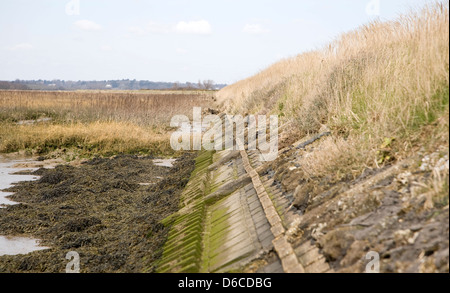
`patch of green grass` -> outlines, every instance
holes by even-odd
[[[435,94],[431,96],[429,103],[424,107],[421,105],[416,107],[413,111],[413,118],[411,122],[411,129],[417,129],[424,125],[432,123],[438,119],[449,105],[449,86],[447,85],[438,89]]]
[[[356,115],[352,117],[349,117],[351,121],[352,127],[354,129],[363,129],[366,124],[367,126],[367,117],[368,105],[367,97],[362,93],[358,90],[354,90],[352,94],[353,94],[352,99],[352,111]]]
[[[440,192],[433,197],[433,203],[435,207],[439,208],[447,206],[449,203],[449,180],[448,175],[443,181],[443,183],[441,187]]]
[[[279,101],[278,104],[278,113],[279,111],[278,116],[280,117],[284,117],[285,115],[283,111],[285,107],[284,103],[281,101]]]
[[[49,109],[39,109],[17,108],[12,110],[5,108],[0,110],[0,122],[16,123],[20,121],[29,120],[36,120],[42,118],[52,118],[53,121],[61,119],[61,115]]]

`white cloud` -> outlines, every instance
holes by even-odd
[[[98,24],[92,21],[86,20],[79,20],[73,23],[78,28],[82,30],[89,31],[97,31],[102,29],[101,25]]]
[[[13,46],[9,47],[9,50],[14,51],[26,50],[30,50],[34,48],[33,45],[32,45],[28,43],[19,43],[21,44],[17,44]]]
[[[190,22],[181,21],[177,23],[174,29],[175,32],[185,34],[211,34],[212,30],[211,26],[208,21],[204,20],[200,20],[198,21],[188,21]]]
[[[261,34],[270,32],[270,30],[266,29],[264,29],[261,25],[257,24],[246,24],[243,29],[242,31],[245,33],[252,34]]]

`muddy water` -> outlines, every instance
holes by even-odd
[[[48,247],[39,246],[39,241],[35,239],[23,237],[18,237],[0,236],[0,255],[12,255],[25,254],[33,251],[47,249]]]
[[[18,204],[6,197],[12,194],[12,192],[4,192],[3,189],[7,188],[20,181],[26,181],[35,180],[39,178],[38,176],[28,175],[23,175],[13,174],[19,171],[30,170],[30,168],[17,168],[16,165],[32,161],[24,159],[18,160],[13,160],[0,157],[0,208],[4,208],[7,205]],[[0,255],[10,255],[25,254],[37,250],[47,249],[47,247],[40,247],[37,239],[22,237],[17,237],[1,236],[0,234]]]
[[[2,208],[1,204],[2,205],[14,204],[18,204],[10,200],[6,197],[12,194],[11,192],[5,192],[1,190],[11,187],[15,183],[22,181],[27,181],[39,179],[37,176],[29,175],[22,175],[12,174],[20,171],[29,170],[37,170],[34,168],[16,168],[15,165],[30,161],[25,159],[19,160],[12,160],[0,157],[0,208]]]
[[[169,167],[173,167],[173,163],[177,160],[175,159],[155,159],[154,158],[153,163],[158,166]]]

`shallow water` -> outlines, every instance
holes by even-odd
[[[22,237],[18,237],[0,236],[0,255],[10,255],[25,254],[34,251],[39,250],[48,249],[48,247],[40,246],[38,240],[30,238]]]
[[[35,180],[39,178],[38,176],[30,175],[25,175],[11,174],[19,171],[30,170],[35,170],[38,168],[19,168],[14,165],[20,164],[32,161],[28,159],[12,160],[4,158],[0,156],[0,209],[5,207],[1,205],[12,205],[17,203],[5,197],[14,193],[10,192],[5,192],[1,190],[7,188],[20,181],[26,181]],[[20,237],[0,236],[0,255],[10,255],[25,254],[37,250],[47,249],[48,247],[39,246],[39,240],[25,237]]]
[[[18,203],[7,198],[6,197],[13,194],[12,192],[4,192],[0,191],[0,208],[4,208],[5,207],[1,205],[13,205]]]
[[[43,122],[51,121],[53,119],[48,117],[46,118],[41,118],[34,120],[22,120],[17,122],[16,124],[21,125],[27,125]]]
[[[168,167],[173,167],[173,162],[177,161],[175,160],[177,159],[154,159],[153,161],[154,165]]]
[[[5,192],[1,190],[11,187],[15,183],[22,181],[29,181],[38,179],[40,177],[33,175],[23,175],[11,174],[19,171],[30,170],[36,170],[36,168],[19,168],[13,167],[17,164],[25,162],[30,161],[25,159],[19,160],[11,160],[0,157],[0,209],[2,204],[18,204],[5,197],[13,194],[10,192]]]

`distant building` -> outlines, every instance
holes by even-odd
[[[105,88],[109,88],[107,89],[112,88],[112,85],[110,84],[106,84]]]

